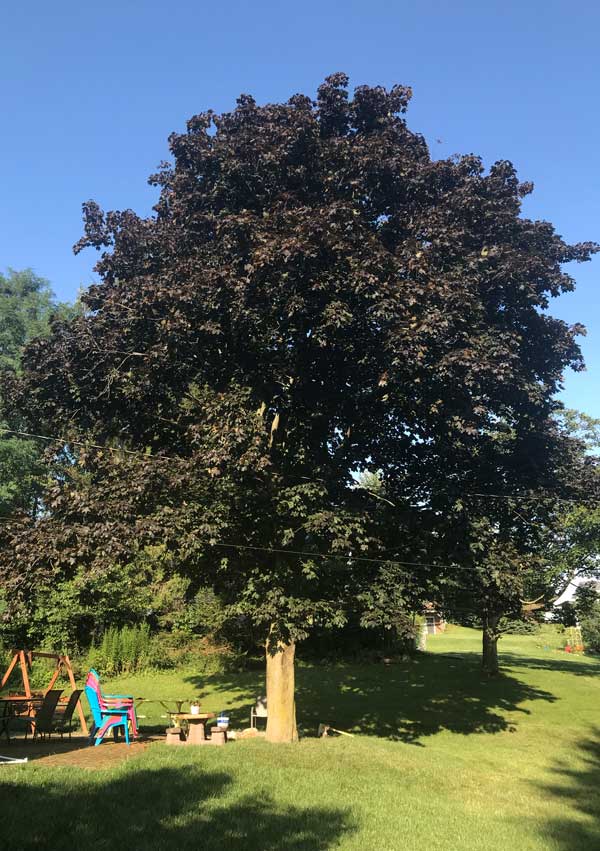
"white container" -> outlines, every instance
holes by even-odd
[[[190,714],[195,715],[201,714],[200,713],[200,705],[197,703],[192,703],[190,707]]]

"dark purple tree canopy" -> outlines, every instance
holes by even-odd
[[[343,598],[375,580],[371,570],[340,570],[350,554],[391,552],[416,560],[449,553],[439,512],[466,491],[515,492],[562,488],[563,440],[552,418],[564,370],[583,367],[575,336],[583,331],[547,314],[549,299],[575,286],[561,264],[588,260],[595,244],[567,245],[549,224],[520,217],[520,199],[532,190],[505,160],[487,170],[475,155],[433,161],[423,137],[408,129],[404,117],[412,91],[406,88],[358,87],[350,99],[345,74],[333,74],[319,87],[317,101],[298,94],[285,103],[261,106],[244,94],[231,114],[200,113],[188,122],[187,132],[170,136],[171,159],[149,180],[161,189],[154,215],[144,220],[131,211],[103,213],[93,200],[84,205],[85,233],[75,250],[91,246],[102,251],[97,267],[101,281],[83,296],[87,315],[55,326],[53,336],[29,346],[13,401],[36,428],[151,453],[139,462],[82,452],[87,484],[67,485],[71,472],[54,486],[52,522],[84,521],[91,547],[84,557],[100,564],[101,540],[140,541],[145,535],[166,538],[179,549],[184,570],[210,570],[236,601],[291,634],[301,634],[309,612],[339,620]],[[236,552],[224,568],[219,553],[197,540],[201,537],[332,555],[314,566],[303,560]],[[353,473],[379,469],[393,509],[354,487]],[[135,465],[141,495],[129,505],[121,483]]]

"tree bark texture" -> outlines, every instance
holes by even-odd
[[[484,614],[483,625],[482,665],[483,672],[489,675],[495,675],[499,672],[498,655],[498,642],[499,634],[498,630],[499,616],[495,614]]]
[[[269,742],[284,743],[294,742],[298,738],[297,734],[295,704],[295,643],[285,644],[279,641],[268,641],[266,651],[267,730],[266,737]]]

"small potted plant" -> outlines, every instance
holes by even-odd
[[[190,708],[190,712],[192,715],[196,715],[200,714],[200,705],[198,701],[195,700],[191,703]]]

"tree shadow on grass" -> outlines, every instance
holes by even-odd
[[[0,777],[0,803],[1,847],[10,850],[48,849],[52,851],[70,851],[74,848],[99,849],[130,848],[136,851],[166,851],[175,850],[231,851],[323,851],[338,843],[341,836],[353,829],[348,813],[329,807],[283,807],[262,793],[260,799],[248,796],[232,797],[232,778],[224,772],[209,772],[187,765],[179,769],[131,770],[116,776],[103,774],[72,778],[65,772],[55,772],[50,783],[33,777],[17,782]]]
[[[482,678],[479,660],[468,654],[463,657],[438,654],[422,654],[414,661],[388,666],[383,665],[300,667],[297,672],[297,716],[304,734],[315,735],[320,721],[344,730],[422,745],[422,740],[443,730],[461,734],[496,733],[516,730],[516,715],[527,715],[530,711],[524,704],[531,701],[553,702],[557,699],[552,693],[529,685],[505,672],[494,678]],[[224,675],[205,679],[191,677],[189,681],[209,692],[228,691],[235,687],[235,679]],[[249,705],[239,717],[248,723]],[[256,692],[248,692],[249,704],[256,698]],[[231,714],[235,724],[239,713],[235,709]]]
[[[501,665],[513,667],[524,667],[539,670],[545,670],[572,674],[576,676],[600,676],[600,663],[594,659],[578,657],[572,658],[565,658],[565,654],[549,656],[531,657],[508,653],[501,653]]]
[[[590,851],[600,848],[600,728],[594,727],[587,738],[581,740],[569,756],[569,760],[557,764],[554,770],[556,781],[548,784],[538,784],[543,790],[556,798],[556,816],[546,822],[543,832],[549,846],[558,851]]]

